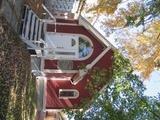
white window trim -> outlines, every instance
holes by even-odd
[[[91,58],[92,53],[93,55],[94,47],[92,41],[88,36],[82,34],[78,34],[66,33],[59,33],[61,32],[57,33],[51,32],[47,32],[44,34],[55,34],[66,35],[70,34],[68,35],[78,36],[85,39],[86,40],[90,43],[92,50],[89,55],[85,56],[87,57],[80,58],[76,59],[78,58],[65,58],[65,60],[75,60],[80,61],[87,60],[90,56]],[[64,60],[63,56],[61,59],[61,57],[57,58],[52,56],[44,56],[44,58],[54,60]],[[46,40],[46,37],[45,38]]]
[[[79,97],[79,91],[75,89],[59,89],[59,99],[75,99]],[[77,93],[76,96],[70,97],[71,96],[65,97],[60,96],[60,92],[62,91],[73,91]]]

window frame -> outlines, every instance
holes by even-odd
[[[58,94],[59,99],[77,99],[79,96],[79,91],[76,89],[59,89],[59,96]],[[62,91],[67,91],[72,92],[70,91],[76,92],[76,95],[72,97],[70,96],[67,97],[67,96],[62,97],[64,96],[60,96],[60,92]]]

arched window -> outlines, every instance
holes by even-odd
[[[62,99],[75,99],[79,97],[79,91],[75,89],[59,89],[59,98]]]
[[[87,57],[88,56],[90,56],[93,50],[93,48],[90,42],[83,37],[79,37],[79,59],[83,59]]]
[[[93,51],[93,46],[92,42],[87,36],[79,34],[60,33],[48,33],[45,35],[45,39],[46,43],[45,46],[46,50],[44,52],[45,56],[47,56],[54,59],[63,60],[83,60],[88,59],[91,55]]]

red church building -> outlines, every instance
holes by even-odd
[[[86,87],[87,83],[92,80],[91,75],[95,68],[110,70],[112,66],[113,47],[108,40],[105,39],[87,20],[80,15],[80,13],[84,3],[77,0],[46,0],[42,6],[46,13],[44,13],[44,18],[40,19],[33,10],[29,6],[25,5],[21,28],[21,37],[28,47],[28,49],[31,54],[32,66],[33,72],[37,77],[37,120],[49,119],[49,117],[59,120],[62,119],[60,111],[65,108],[80,108],[82,99],[87,98],[92,98],[92,96]],[[100,87],[102,89],[105,85]]]

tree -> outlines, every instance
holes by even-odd
[[[154,18],[159,15],[160,7],[159,9],[160,1],[158,0],[154,0],[147,2],[145,2],[141,0],[142,1],[135,1],[127,3],[128,4],[124,7],[121,7],[117,9],[116,8],[116,12],[114,12],[113,16],[108,19],[106,19],[105,24],[111,27],[126,27],[130,25],[134,25],[136,26],[143,25],[144,27],[145,23],[145,17],[150,16],[149,18]]]
[[[115,11],[117,7],[117,6],[120,2],[120,0],[111,0],[113,1],[107,0],[98,0],[98,3],[88,10],[88,12],[95,12],[97,14],[113,14]]]
[[[128,120],[158,120],[160,117],[160,112],[159,110],[160,108],[158,100],[144,96],[143,93],[145,89],[140,78],[132,73],[132,68],[128,60],[123,58],[120,54],[115,54],[114,59],[113,74],[112,79],[114,79],[114,82],[113,82],[102,92],[98,98],[93,100],[91,105],[89,106],[85,105],[82,109],[78,110],[70,110],[67,112],[70,118],[72,118],[72,117],[76,120]]]
[[[156,68],[159,69],[160,67],[160,49],[160,21],[156,21],[150,25],[146,31],[140,34],[134,39],[131,41],[134,41],[135,45],[131,45],[128,41],[125,46],[127,48],[129,56],[135,66],[135,69],[139,71],[141,71],[142,76],[145,78],[147,78],[152,71]]]
[[[139,14],[140,14],[142,7],[142,3],[136,1],[128,3],[127,6],[128,6],[127,8],[123,8],[123,7],[118,8],[118,5],[121,4],[121,0],[112,0],[114,1],[106,0],[98,0],[98,3],[97,4],[92,6],[93,7],[87,7],[88,11],[87,9],[86,12],[91,12],[97,16],[97,18],[102,15],[104,15],[108,16],[104,23],[105,24],[110,27],[120,27],[124,26],[123,27],[127,24],[128,24],[129,20],[133,22],[133,19],[136,19]]]
[[[133,2],[129,2],[126,6],[128,7],[123,8],[125,7],[121,7],[117,9],[116,10],[113,15],[105,20],[104,23],[107,26],[113,28],[122,28],[126,27],[130,24],[134,24],[135,23],[137,18],[142,10],[143,6],[142,8],[143,4],[140,2],[135,1]]]
[[[90,12],[96,16],[96,18],[95,23],[97,21],[100,15],[105,14],[112,15],[115,11],[117,9],[117,5],[122,1],[120,0],[97,0],[97,4],[94,5],[90,7],[86,7],[87,11],[86,9],[86,12]]]
[[[118,7],[117,9],[113,9],[115,10],[112,15],[109,16],[111,17],[106,17],[106,20],[102,22],[105,26],[115,30],[120,30],[121,28],[121,33],[125,31],[127,37],[122,39],[120,38],[122,37],[117,37],[117,42],[123,46],[122,49],[123,50],[127,52],[128,56],[132,62],[133,66],[135,66],[134,68],[139,71],[144,79],[147,79],[152,71],[154,71],[154,69],[159,69],[160,67],[159,47],[160,31],[159,33],[160,27],[160,20],[157,16],[160,14],[160,10],[159,6],[160,4],[160,0],[155,0],[145,1],[139,0],[141,1],[132,1],[127,3],[126,7]],[[133,35],[133,33],[130,33],[129,30],[133,29],[138,29],[139,26],[143,26],[142,29],[141,33],[137,31],[137,35]],[[103,11],[102,14],[107,14],[107,12]],[[124,3],[120,2],[122,3],[118,3],[119,5]]]

